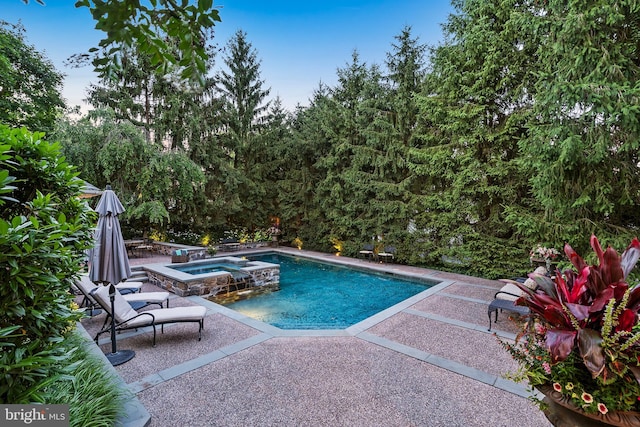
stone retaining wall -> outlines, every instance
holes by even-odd
[[[221,286],[227,285],[231,280],[231,273],[222,273],[221,275],[187,282],[167,277],[152,271],[147,271],[149,282],[161,288],[174,293],[177,295],[182,297],[194,295],[205,295],[211,293],[211,289],[217,289]]]
[[[198,275],[191,275],[163,266],[150,265],[145,269],[150,283],[180,296],[203,295],[216,295],[220,293],[228,294],[232,292],[252,290],[261,288],[275,290],[279,289],[280,273],[280,265],[256,261],[245,263],[243,267],[230,271],[219,271]],[[235,260],[242,261],[238,258],[228,258],[212,258],[212,260]]]

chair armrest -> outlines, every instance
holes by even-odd
[[[499,291],[494,295],[494,299],[496,299],[498,295],[502,294],[512,296],[518,298],[519,298],[523,295],[520,295],[504,291]]]
[[[155,316],[151,313],[146,312],[142,312],[135,316],[130,318],[123,322],[117,323],[116,327],[117,326],[123,325],[127,325],[127,323],[133,320],[141,317],[147,315],[147,316],[151,316],[151,324],[154,324],[155,322]]]

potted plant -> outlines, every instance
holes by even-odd
[[[636,237],[620,257],[611,246],[603,251],[597,238],[592,235],[591,245],[597,256],[598,265],[589,265],[567,244],[563,250],[575,269],[568,269],[552,278],[542,275],[531,275],[538,285],[536,291],[519,284],[525,295],[515,303],[529,307],[531,314],[514,343],[499,340],[505,348],[519,364],[519,371],[508,376],[517,381],[526,381],[547,396],[536,400],[552,422],[557,422],[564,417],[585,417],[575,425],[588,425],[589,419],[595,420],[602,425],[640,425],[640,363],[640,325],[638,321],[640,306],[640,286],[629,286],[626,279],[640,257],[640,243]]]
[[[277,246],[278,242],[278,239],[281,233],[281,231],[277,224],[273,224],[267,231],[267,232],[271,237],[274,246]]]
[[[538,245],[530,250],[530,261],[532,265],[535,264],[538,266],[545,266],[549,272],[551,271],[555,265],[555,261],[559,258],[560,252],[556,249],[552,247],[548,249],[546,246]]]
[[[216,255],[217,253],[217,247],[213,245],[209,245],[208,247],[207,245],[207,251],[208,255],[212,257]]]

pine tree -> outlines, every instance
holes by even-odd
[[[229,152],[236,172],[235,180],[227,189],[239,195],[242,199],[241,208],[231,214],[232,221],[239,225],[244,225],[250,228],[264,224],[267,220],[262,209],[265,195],[264,180],[257,166],[264,161],[263,152],[260,146],[259,135],[264,128],[265,116],[271,103],[265,101],[271,90],[263,88],[264,82],[260,76],[260,62],[257,57],[257,53],[248,40],[245,32],[238,30],[226,45],[227,54],[224,60],[228,70],[221,70],[217,78],[217,86],[224,102],[222,112],[223,134],[221,139],[224,149]]]
[[[529,34],[544,34],[539,39],[523,41],[536,47],[541,67],[535,86],[531,92],[535,98],[530,137],[522,140],[521,146],[535,172],[531,181],[533,194],[544,209],[539,215],[515,215],[522,232],[537,233],[559,242],[569,241],[578,251],[586,251],[591,233],[615,247],[625,247],[632,236],[636,234],[640,218],[637,207],[640,198],[639,159],[638,152],[640,137],[640,107],[638,103],[640,92],[640,62],[638,49],[640,37],[640,4],[625,0],[613,2],[591,0],[580,2],[551,1],[538,4],[532,13],[521,12],[518,16],[519,27]]]
[[[374,119],[376,111],[366,104],[381,96],[381,75],[377,66],[369,66],[360,60],[358,53],[353,51],[352,60],[346,68],[338,69],[338,86],[331,91],[331,96],[324,106],[321,120],[322,132],[329,149],[327,155],[318,162],[318,167],[324,172],[324,179],[319,183],[316,195],[319,204],[331,226],[327,239],[333,239],[343,242],[369,240],[377,233],[383,233],[376,225],[379,221],[368,202],[375,197],[373,183],[376,165],[372,157],[373,151],[367,140],[367,128]]]
[[[527,206],[527,171],[519,166],[518,142],[527,134],[526,121],[531,104],[527,90],[532,74],[532,48],[521,41],[528,35],[515,31],[511,21],[512,11],[528,7],[517,1],[473,0],[454,2],[458,14],[451,16],[444,28],[447,34],[447,43],[433,50],[431,71],[423,94],[419,99],[421,115],[421,143],[411,150],[411,161],[416,180],[413,189],[418,189],[412,209],[415,214],[416,263],[422,255],[430,264],[443,262],[453,268],[462,267],[469,273],[490,277],[499,277],[524,266],[529,245],[518,239],[513,228],[505,220],[504,206],[514,204]]]

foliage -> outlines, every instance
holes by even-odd
[[[417,100],[419,115],[417,138],[410,148],[408,157],[412,175],[411,189],[413,194],[410,209],[413,214],[416,241],[413,251],[423,255],[428,263],[450,268],[457,266],[469,274],[492,278],[510,276],[524,268],[531,243],[517,235],[517,229],[506,221],[505,207],[516,205],[525,210],[539,210],[529,194],[528,168],[520,162],[518,142],[528,133],[527,120],[531,106],[528,88],[534,78],[537,65],[533,47],[519,41],[528,37],[527,31],[515,31],[511,18],[516,11],[529,8],[527,2],[494,0],[453,1],[456,12],[445,25],[446,43],[433,49],[431,57],[432,70]]]
[[[88,101],[96,108],[112,110],[117,120],[126,120],[143,129],[147,141],[152,141],[160,146],[168,146],[173,150],[202,143],[216,128],[218,122],[216,110],[219,102],[213,95],[213,78],[206,78],[203,85],[195,85],[183,82],[177,77],[175,72],[163,72],[150,66],[150,57],[137,46],[121,51],[125,59],[119,72],[110,78],[104,78],[97,84],[91,84],[88,93]],[[208,72],[213,66],[215,55],[212,51],[206,64]]]
[[[80,175],[86,180],[101,188],[110,183],[127,210],[121,219],[122,230],[136,229],[140,232],[155,229],[164,230],[172,221],[196,228],[199,224],[190,224],[182,218],[199,218],[198,212],[202,210],[201,200],[204,181],[204,175],[198,166],[183,152],[165,151],[159,146],[147,143],[140,129],[130,124],[119,122],[111,110],[95,110],[76,122],[61,122],[55,134],[68,160],[79,167]]]
[[[68,356],[60,363],[65,369],[73,372],[73,376],[67,376],[59,378],[44,389],[45,401],[49,404],[62,404],[69,405],[69,425],[73,427],[94,426],[114,426],[117,418],[122,415],[125,405],[131,394],[125,387],[114,387],[117,382],[116,374],[105,369],[105,361],[88,351],[86,346],[94,343],[73,332],[60,345],[66,349]]]
[[[195,2],[177,2],[173,0],[155,0],[147,4],[136,0],[117,1],[113,0],[77,0],[75,7],[87,7],[96,23],[96,29],[103,31],[107,34],[99,43],[98,48],[92,48],[89,53],[96,54],[92,62],[100,77],[111,78],[120,71],[124,61],[124,51],[134,45],[149,58],[152,67],[162,69],[165,75],[172,66],[178,69],[182,78],[198,81],[203,84],[208,57],[204,42],[208,34],[220,19],[218,9],[213,7],[213,0],[199,0]],[[177,39],[176,44],[167,43],[167,37]]]
[[[542,209],[529,211],[512,207],[510,219],[524,235],[542,237],[551,242],[573,241],[575,249],[586,252],[589,245],[588,236],[593,233],[621,248],[637,233],[639,214],[636,208],[640,185],[639,175],[640,107],[637,102],[640,91],[640,63],[638,55],[639,21],[640,4],[630,0],[611,2],[596,0],[585,2],[531,2],[530,7],[518,9],[512,16],[514,28],[529,36],[520,41],[537,61],[536,80],[527,88],[534,100],[528,124],[529,133],[519,141],[524,160],[531,171],[531,192]]]
[[[3,193],[8,194],[0,203],[0,275],[0,345],[4,349],[0,354],[0,401],[14,403],[42,401],[42,388],[56,377],[58,363],[66,357],[65,350],[58,346],[81,315],[72,306],[73,299],[69,291],[74,277],[80,270],[85,250],[92,246],[91,222],[96,218],[87,205],[78,198],[82,182],[76,178],[76,173],[60,154],[60,147],[42,139],[43,133],[31,133],[24,129],[13,129],[0,125],[0,170],[6,178],[6,170],[13,179],[10,188],[4,180]]]
[[[51,61],[47,59],[33,47],[26,44],[24,27],[20,25],[13,25],[0,20],[0,122],[15,127],[25,126],[32,131],[52,131],[57,117],[62,111],[65,105],[61,92],[63,81],[63,75],[56,71]]]
[[[227,44],[222,69],[215,70],[212,54],[206,65],[212,76],[201,86],[182,82],[176,71],[153,67],[144,46],[122,46],[123,62],[114,81],[102,82],[105,87],[90,94],[96,105],[113,107],[112,115],[71,124],[60,133],[67,158],[82,169],[82,178],[101,187],[110,181],[129,210],[122,227],[136,233],[171,228],[221,236],[224,229],[245,228],[247,240],[278,216],[286,226],[284,239],[300,238],[310,250],[333,251],[329,237],[341,239],[346,255],[377,238],[397,248],[397,261],[491,278],[517,276],[529,270],[529,250],[541,241],[548,247],[558,247],[571,239],[576,249],[585,250],[592,231],[617,246],[638,232],[638,209],[631,209],[640,192],[636,103],[637,75],[638,5],[628,0],[611,5],[599,0],[580,5],[532,0],[454,0],[455,11],[444,24],[445,42],[428,50],[406,27],[394,38],[384,64],[364,64],[356,52],[337,72],[337,84],[330,86],[320,83],[307,108],[298,106],[293,115],[284,110],[278,98],[268,105],[266,84],[260,76],[260,61],[245,32],[238,31]],[[179,38],[166,36],[167,46],[179,43]],[[595,28],[593,22],[610,22]],[[137,136],[128,122],[139,128]]]
[[[264,167],[270,160],[266,154],[267,148],[264,140],[261,135],[266,128],[270,103],[265,101],[271,90],[263,87],[264,83],[260,75],[260,63],[255,50],[247,39],[247,34],[239,29],[227,43],[228,54],[224,59],[226,67],[219,72],[216,79],[217,86],[223,100],[222,111],[222,125],[225,132],[219,141],[228,153],[236,174],[234,187],[226,189],[242,195],[242,201],[234,212],[229,212],[234,225],[243,223],[250,228],[263,225],[266,217],[273,213],[269,208],[269,200],[265,198],[267,188]]]
[[[596,237],[592,235],[591,244],[600,262],[596,265],[588,265],[569,245],[565,245],[565,254],[575,268],[556,274],[554,279],[540,275],[532,275],[538,286],[536,292],[522,285],[517,285],[526,293],[516,303],[530,307],[532,315],[513,345],[502,341],[504,346],[521,366],[520,379],[527,379],[531,386],[550,384],[579,407],[588,412],[615,410],[639,410],[640,406],[640,327],[637,320],[640,307],[640,287],[629,288],[626,278],[640,257],[640,242],[635,238],[621,256],[611,247],[603,251]]]
[[[199,234],[194,232],[188,231],[183,231],[167,230],[163,236],[163,240],[169,242],[195,246],[199,244],[202,238]]]

